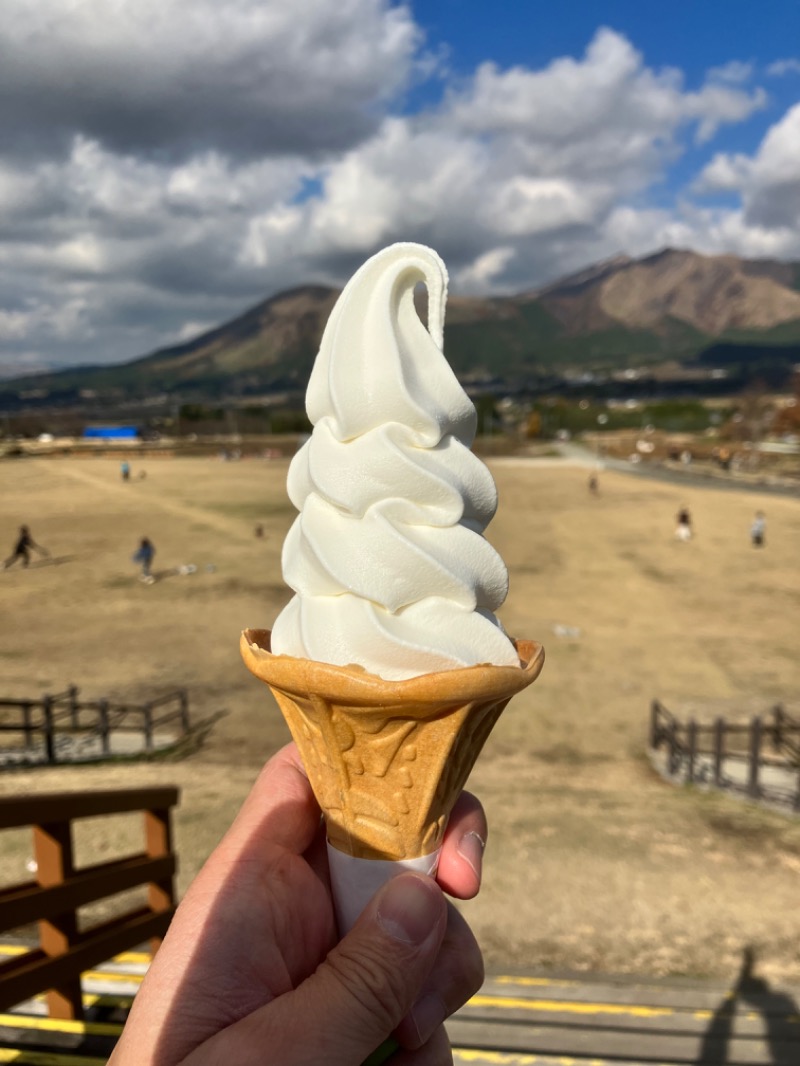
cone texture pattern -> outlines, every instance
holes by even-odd
[[[270,686],[298,747],[315,795],[324,813],[329,842],[340,851],[361,858],[398,860],[432,854],[441,844],[449,815],[491,730],[510,698],[537,678],[545,658],[542,646],[532,641],[517,641],[520,667],[477,666],[443,671],[397,682],[387,681],[354,667],[345,668],[270,653],[269,630],[245,630],[240,646],[247,667]]]

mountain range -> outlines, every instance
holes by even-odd
[[[510,297],[449,297],[445,333],[445,352],[462,381],[522,382],[542,375],[676,363],[686,366],[710,366],[741,362],[789,365],[800,360],[800,263],[702,255],[686,250],[666,249],[644,258],[616,257],[537,290]],[[32,390],[58,400],[89,392],[99,396],[172,394],[204,396],[242,396],[305,387],[322,331],[339,292],[327,287],[305,286],[270,297],[229,322],[194,339],[120,365],[79,367],[0,382],[0,401],[9,401]]]

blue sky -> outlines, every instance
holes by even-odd
[[[453,0],[194,0],[80,0],[4,0],[0,17],[0,354],[0,374],[71,362],[119,362],[196,335],[278,291],[307,282],[341,285],[366,257],[393,240],[418,240],[436,247],[449,266],[453,292],[486,294],[527,291],[613,254],[642,255],[668,245],[721,254],[800,260],[800,4],[796,2],[654,4]]]
[[[504,67],[543,68],[557,56],[580,56],[600,25],[624,34],[641,53],[649,67],[678,69],[689,88],[701,85],[710,70],[741,62],[760,78],[770,94],[765,107],[747,120],[721,131],[713,150],[752,151],[769,125],[800,99],[800,4],[795,0],[769,0],[758,5],[751,0],[734,0],[724,5],[700,0],[675,0],[667,5],[621,0],[601,3],[573,0],[562,5],[523,0],[500,0],[494,3],[477,0],[413,0],[411,5],[418,23],[424,28],[430,49],[442,51],[454,76],[468,79],[479,64],[490,61]],[[675,190],[692,177],[700,159],[709,158],[711,151],[689,144],[686,157],[670,169],[668,186]],[[442,91],[447,81],[432,79],[409,95],[411,107],[429,105]],[[776,61],[789,58],[799,63],[795,72],[780,77],[767,73]]]
[[[477,0],[413,0],[411,6],[418,23],[425,29],[431,47],[446,46],[454,69],[466,76],[480,63],[489,59],[502,65],[544,66],[557,55],[580,55],[599,26],[605,25],[628,36],[652,66],[679,66],[690,81],[700,82],[709,68],[737,60],[767,67],[779,54],[797,52],[800,29],[800,5],[794,0],[767,0],[758,4],[750,0],[731,0],[723,5],[712,0],[673,0],[667,5],[630,0],[597,2],[571,0],[560,5],[524,0],[498,0],[494,3]]]

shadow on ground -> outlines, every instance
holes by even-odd
[[[184,564],[177,566],[166,568],[161,570],[153,571],[151,575],[152,580],[140,579],[152,584],[170,578],[179,576],[184,577],[200,573],[199,567],[193,564]],[[206,573],[211,573],[215,572],[216,568],[213,564],[208,564],[202,569]]]
[[[756,958],[753,948],[749,946],[744,949],[741,968],[734,987],[716,1009],[702,1042],[696,1066],[725,1066],[743,1061],[733,1044],[742,1042],[733,1034],[737,1012],[747,1011],[761,1014],[764,1021],[765,1040],[769,1051],[771,1066],[798,1066],[798,1048],[797,1037],[799,1008],[793,998],[784,992],[772,989],[767,981],[755,975],[754,970]]]
[[[50,556],[30,561],[27,566],[16,562],[6,566],[0,565],[0,572],[4,571],[9,572],[38,569],[40,568],[58,566],[74,561],[78,557],[75,555],[65,555],[61,556]]]

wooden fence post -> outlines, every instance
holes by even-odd
[[[785,713],[782,705],[778,704],[773,709],[774,723],[772,735],[773,744],[773,748],[777,753],[782,746],[783,741],[785,718]]]
[[[762,743],[762,730],[763,724],[760,715],[752,718],[750,734],[749,777],[747,790],[749,795],[757,799],[760,794],[759,775]]]
[[[660,738],[659,733],[659,714],[660,708],[657,700],[651,701],[650,716],[650,747],[655,750],[658,746]]]
[[[143,725],[145,745],[146,751],[151,752],[153,749],[153,723],[152,704],[148,703],[142,707],[143,715]]]
[[[686,779],[688,784],[694,783],[695,779],[695,768],[697,752],[698,730],[698,726],[696,721],[693,717],[688,724],[688,763]]]
[[[110,737],[109,714],[109,707],[107,699],[100,699],[98,706],[98,719],[102,753],[106,755],[110,754]]]
[[[34,826],[34,855],[37,866],[37,883],[45,888],[61,884],[74,874],[74,863],[71,822],[54,822]],[[67,954],[78,938],[76,912],[72,910],[38,922],[41,949],[51,958]],[[62,1019],[79,1020],[83,1018],[82,995],[80,977],[73,977],[48,992],[47,997],[50,1017]]]
[[[670,775],[674,775],[679,768],[680,758],[678,752],[677,729],[677,722],[675,718],[670,718],[666,730],[666,734],[669,746],[668,765]]]
[[[68,691],[70,707],[70,717],[72,729],[77,731],[78,727],[78,705],[77,701],[78,693],[78,688],[74,685],[70,685]]]
[[[22,704],[23,716],[23,725],[25,736],[25,746],[26,750],[30,750],[33,746],[33,733],[34,729],[31,717],[32,707],[31,703],[26,701]]]
[[[52,696],[44,696],[42,701],[43,723],[46,760],[48,764],[53,765],[57,762],[54,739],[54,731],[52,707]]]
[[[170,812],[168,808],[147,810],[144,812],[146,841],[146,850],[149,858],[160,858],[170,855],[172,850]],[[148,886],[148,904],[153,911],[159,913],[171,910],[174,905],[174,891],[173,878],[169,877],[161,881],[150,882]],[[161,943],[161,938],[152,938],[150,942],[152,955],[155,955]]]
[[[714,727],[714,785],[717,787],[722,787],[723,781],[723,771],[725,752],[725,731],[726,723],[724,718],[719,717],[715,720]]]

